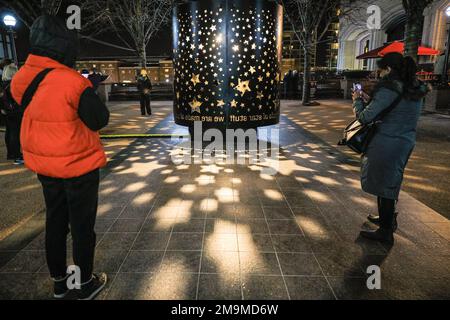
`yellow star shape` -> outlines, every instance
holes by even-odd
[[[255,69],[252,65],[249,70],[250,73],[253,74],[257,71]]]
[[[249,80],[245,81],[241,81],[241,79],[237,80],[239,81],[238,85],[234,88],[241,93],[241,97],[242,96],[248,91],[249,93],[251,90],[249,86],[250,81]]]
[[[194,100],[190,103],[189,103],[191,107],[191,111],[192,113],[196,112],[200,113],[200,107],[202,104],[201,102],[197,101],[198,100],[194,98]]]
[[[195,75],[197,74],[193,74],[191,80],[191,81],[194,85],[195,87],[199,82],[200,84],[200,76],[199,74]]]
[[[263,100],[262,99],[264,96],[262,92],[258,92],[257,95],[257,99]]]
[[[258,81],[261,82],[263,82],[263,78],[261,75],[259,78],[258,76]]]
[[[224,100],[222,99],[223,100],[218,100],[218,102],[217,106],[219,107],[223,107],[225,104]]]
[[[237,106],[237,101],[234,100],[234,98],[231,102],[231,106],[232,108],[236,108]]]

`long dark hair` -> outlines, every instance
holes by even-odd
[[[378,67],[382,69],[387,69],[389,66],[391,69],[391,75],[392,77],[402,81],[406,87],[410,87],[414,85],[417,80],[417,66],[414,60],[410,57],[404,57],[402,54],[395,52],[387,54],[377,62]]]
[[[421,88],[422,83],[417,79],[417,74],[418,68],[416,62],[412,58],[408,56],[404,57],[401,53],[392,52],[394,53],[389,53],[379,60],[377,62],[378,67],[382,69],[386,69],[390,66],[391,70],[387,80],[394,80],[401,81],[403,85],[403,89],[405,97],[411,99],[415,100],[426,95],[427,91],[425,88],[424,92],[417,92],[424,90],[424,88]]]

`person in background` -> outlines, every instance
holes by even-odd
[[[146,69],[141,69],[139,76],[137,78],[137,87],[140,94],[141,115],[144,116],[147,114],[150,115],[152,114],[150,96],[152,88],[152,85]]]
[[[285,75],[283,79],[284,91],[284,98],[286,99],[290,99],[291,93],[292,82],[293,76],[293,71],[291,70],[289,70]]]
[[[89,71],[90,70],[85,69],[81,70],[80,74],[85,78],[88,79],[89,77]]]
[[[23,159],[20,142],[20,132],[23,113],[19,105],[17,105],[11,95],[10,88],[11,82],[18,70],[16,65],[9,59],[5,59],[2,63],[3,67],[2,80],[1,107],[1,111],[5,118],[6,125],[5,142],[7,149],[7,160],[12,160],[17,165],[23,165]]]
[[[98,69],[93,68],[89,73],[88,78],[90,82],[91,82],[95,92],[97,92],[98,88],[102,82],[109,78],[107,77],[109,76],[105,76],[96,70]]]
[[[404,57],[399,53],[389,53],[377,62],[379,75],[381,79],[375,88],[372,99],[360,91],[355,91],[353,95],[353,107],[358,120],[363,124],[368,124],[375,120],[380,113],[391,106],[396,105],[394,109],[383,118],[381,123],[377,125],[377,130],[368,147],[367,151],[362,157],[361,180],[363,190],[368,193],[377,196],[378,208],[378,215],[370,215],[367,219],[380,227],[375,231],[361,231],[361,236],[369,239],[393,244],[394,240],[393,234],[397,228],[397,221],[396,204],[399,198],[405,168],[414,149],[416,141],[416,130],[423,103],[423,99],[429,91],[428,87],[416,79],[417,65],[411,57]]]
[[[292,74],[292,90],[291,88],[292,94],[291,99],[298,99],[299,93],[299,86],[300,76],[298,71],[296,70],[294,70]]]
[[[13,76],[17,73],[18,69],[18,68],[15,64],[11,59],[5,58],[2,63],[3,67],[2,78],[3,83],[8,82],[6,83],[10,83]]]
[[[107,278],[105,273],[93,274],[96,237],[94,230],[98,203],[99,179],[99,168],[106,166],[106,156],[101,143],[98,131],[107,125],[109,120],[109,111],[96,94],[90,82],[73,69],[78,51],[78,38],[76,32],[68,30],[65,22],[54,16],[44,15],[35,21],[30,31],[30,53],[24,65],[15,76],[11,84],[11,92],[14,99],[20,104],[27,89],[38,74],[47,69],[52,69],[39,85],[30,103],[24,113],[21,132],[21,139],[26,167],[37,173],[43,188],[46,210],[45,248],[48,268],[54,281],[54,298],[64,298],[70,291],[80,300],[91,300],[106,286]],[[71,231],[73,247],[72,256],[81,280],[74,288],[68,286],[67,253],[66,246],[68,232]]]

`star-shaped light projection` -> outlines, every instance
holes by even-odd
[[[232,108],[236,108],[237,106],[237,101],[233,99],[231,102],[231,106]]]
[[[191,112],[193,113],[196,112],[201,113],[200,107],[202,104],[201,102],[197,101],[198,100],[194,98],[194,99],[190,104],[191,108]]]
[[[238,83],[239,82],[234,89],[240,92],[241,96],[243,96],[246,92],[250,92],[251,90],[250,86],[249,85],[250,81],[249,80],[245,81],[243,81],[240,79],[238,79]]]
[[[217,105],[219,107],[223,107],[225,104],[224,100],[222,99],[223,100],[218,100]]]

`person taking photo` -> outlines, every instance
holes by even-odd
[[[416,79],[417,65],[411,57],[405,57],[399,53],[389,53],[377,62],[380,79],[374,90],[373,97],[369,97],[360,90],[356,90],[353,94],[353,106],[357,119],[363,124],[368,124],[372,122],[385,110],[395,105],[391,112],[385,115],[379,124],[365,154],[362,157],[361,178],[362,188],[365,192],[377,196],[378,214],[369,216],[368,220],[380,226],[376,231],[361,231],[361,236],[370,239],[392,244],[394,240],[393,235],[397,228],[397,221],[396,204],[399,197],[405,169],[416,144],[416,130],[423,103],[423,99],[428,92],[428,87]]]

